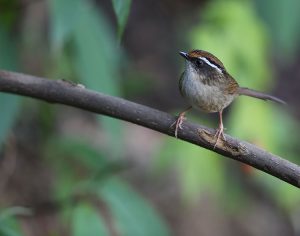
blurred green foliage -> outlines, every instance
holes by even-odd
[[[18,11],[16,11],[18,5],[18,1],[16,0],[1,0],[0,3],[0,22],[1,28],[10,29],[13,25],[14,24],[17,17]]]
[[[161,173],[165,173],[168,167],[174,165],[179,174],[178,180],[182,188],[183,199],[186,203],[193,202],[197,202],[199,196],[208,192],[218,195],[223,193],[226,179],[224,175],[225,174],[223,162],[223,159],[219,158],[218,155],[205,149],[200,149],[198,147],[185,142],[179,142],[172,138],[168,138],[164,146],[160,151],[157,162],[156,171]]]
[[[103,128],[109,144],[104,147],[96,147],[82,137],[57,136],[49,131],[41,143],[47,162],[54,172],[53,191],[53,200],[59,202],[62,208],[59,218],[70,226],[71,235],[111,235],[112,226],[119,236],[142,235],[170,235],[170,230],[155,208],[124,180],[117,176],[126,166],[121,161],[124,139],[121,122],[105,117],[99,117],[99,128]],[[299,0],[289,0],[272,4],[271,0],[259,1],[242,1],[209,1],[205,9],[201,9],[201,23],[195,25],[186,35],[191,48],[199,48],[212,52],[222,60],[228,70],[238,81],[241,85],[266,91],[274,85],[273,75],[268,61],[271,50],[271,38],[275,43],[273,47],[280,50],[280,54],[292,55],[298,47],[299,31]],[[48,0],[50,29],[49,39],[38,43],[47,49],[50,43],[51,56],[47,70],[51,77],[72,79],[94,90],[117,96],[122,96],[120,67],[126,65],[127,58],[119,43],[126,26],[130,10],[131,0],[111,0],[112,8],[116,14],[117,30],[114,31],[101,7],[95,7],[91,1],[71,0]],[[170,167],[175,167],[185,203],[195,204],[201,196],[207,193],[229,201],[224,201],[227,207],[233,208],[248,200],[242,181],[237,177],[242,168],[229,169],[226,161],[214,153],[168,137],[156,157],[156,167],[164,174]],[[230,109],[225,121],[229,134],[245,139],[283,155],[296,159],[295,153],[290,150],[291,140],[298,140],[295,122],[277,106],[247,98],[239,98]],[[33,46],[39,38],[33,35],[42,33],[24,30],[24,35],[18,39],[27,42],[16,42],[18,37],[13,37],[13,25],[21,8],[16,1],[0,1],[6,10],[3,15],[0,8],[0,68],[18,70],[21,47],[30,41]],[[261,172],[253,170],[246,176],[262,184],[280,205],[290,210],[299,200],[299,192],[295,188]],[[0,94],[1,119],[0,126],[0,143],[2,144],[16,121],[21,107],[21,98],[15,96]],[[22,208],[7,208],[0,211],[0,235],[9,236],[22,235],[17,215],[22,215]],[[50,130],[54,122],[56,110],[43,104],[39,108],[38,115],[43,127]],[[137,79],[127,91],[143,93],[142,88],[148,87],[150,81],[145,73],[134,69],[130,72]],[[212,121],[207,118],[200,120],[198,116],[191,119],[217,127],[216,120]],[[266,20],[266,26],[258,15],[255,6],[262,18]]]
[[[52,17],[51,30],[55,55],[62,55],[67,52],[63,50],[63,46],[71,40],[73,43],[73,52],[71,57],[74,64],[74,72],[78,75],[79,79],[86,87],[112,95],[121,96],[121,90],[119,84],[119,58],[121,54],[118,49],[115,37],[113,35],[103,13],[98,8],[97,12],[90,2],[77,0],[73,1],[65,0],[55,0],[50,2]],[[120,121],[105,117],[99,117],[108,137],[110,136],[110,141],[116,142],[114,147],[110,146],[109,152],[115,157],[120,155],[122,147],[122,130]],[[55,58],[57,64],[61,58]],[[66,57],[62,56],[63,61]],[[59,53],[57,50],[61,50]]]
[[[77,236],[87,236],[85,235],[94,236],[100,236],[98,235],[104,236],[109,235],[103,219],[99,214],[97,210],[94,206],[92,206],[88,203],[83,203],[83,202],[79,204],[73,209],[72,226],[72,235]]]
[[[53,138],[46,150],[46,154],[49,158],[56,157],[52,162],[57,180],[56,189],[56,194],[57,198],[66,203],[65,208],[69,208],[69,202],[64,199],[70,199],[78,195],[90,194],[96,196],[104,202],[111,214],[113,223],[120,235],[169,235],[168,229],[163,221],[153,208],[143,199],[127,184],[119,178],[113,175],[123,167],[117,162],[112,162],[105,158],[101,151],[91,147],[88,143],[72,139],[67,139]],[[88,217],[95,219],[95,212],[89,210],[84,206],[78,206],[79,210],[71,214],[76,214],[76,224],[83,224],[72,230],[78,229],[81,232],[88,230],[89,224],[85,224]],[[92,214],[84,217],[78,215],[82,211],[86,214]],[[96,223],[96,220],[91,223]],[[73,231],[76,236],[77,234]],[[81,220],[84,222],[79,222]]]
[[[95,149],[92,144],[81,138],[59,137],[49,135],[44,137],[43,151],[55,174],[54,195],[54,201],[58,201],[62,206],[61,219],[71,223],[71,235],[111,235],[103,209],[97,207],[96,202],[104,202],[108,211],[114,226],[120,235],[169,235],[169,231],[163,220],[150,204],[125,182],[116,177],[110,177],[123,169],[119,159],[122,154],[122,128],[120,122],[106,117],[99,117],[99,124],[106,132],[107,142],[115,144]],[[118,27],[116,36],[100,8],[95,8],[90,1],[72,0],[50,0],[48,4],[50,11],[50,33],[51,59],[53,63],[53,69],[48,67],[47,71],[54,77],[65,78],[72,78],[76,81],[82,83],[89,88],[116,96],[121,96],[120,80],[120,58],[125,56],[118,43],[124,31],[130,9],[131,1],[111,1],[117,17]],[[0,95],[0,102],[3,113],[0,125],[0,141],[4,140],[5,136],[14,123],[19,108],[20,98],[10,95]],[[11,39],[9,34],[10,28],[1,28],[0,37],[0,64],[2,68],[16,70],[17,52],[18,48]],[[53,121],[54,117],[52,108],[48,106],[43,106],[40,112],[42,123],[48,127]],[[19,228],[12,224],[3,224],[0,220],[0,229],[1,235],[22,235]],[[35,40],[39,40],[38,33],[30,31],[37,38],[27,34],[23,38],[28,44],[33,45]],[[79,196],[83,196],[76,203],[72,205],[73,199]],[[17,224],[18,222],[13,215],[9,219]]]
[[[0,94],[1,119],[0,126],[0,150],[3,143],[8,133],[14,124],[18,114],[20,108],[21,98],[16,96],[5,94]],[[6,29],[5,23],[0,22],[0,67],[4,69],[11,70],[16,70],[18,66],[18,62],[17,49],[16,41],[11,37],[13,37]]]
[[[16,4],[15,1],[7,1],[2,3],[7,6],[7,10],[4,14],[0,14],[0,67],[4,69],[11,70],[17,70],[19,60],[17,50],[18,50],[17,43],[12,34],[9,30],[13,23],[15,19],[15,14],[14,9]],[[7,94],[0,94],[1,119],[0,126],[0,151],[2,150],[3,144],[7,136],[14,125],[19,113],[21,106],[21,98],[19,97]],[[7,236],[17,236],[21,235],[20,230],[19,222],[15,219],[15,215],[23,214],[23,208],[15,207],[11,207],[13,208],[1,209],[0,214],[0,235]]]
[[[11,217],[11,218],[5,220],[1,222],[0,227],[0,235],[7,236],[19,236],[23,235],[21,233],[20,227],[17,220],[15,218]]]
[[[114,217],[116,226],[120,235],[129,236],[133,235],[152,236],[152,235],[165,236],[170,235],[169,231],[164,222],[159,216],[153,208],[132,189],[131,189],[129,185],[119,179],[115,177],[107,179],[98,189],[98,193],[103,200],[107,203],[108,207],[110,207],[113,218]]]
[[[20,224],[19,223],[15,218],[15,216],[26,216],[31,215],[31,211],[29,209],[22,207],[13,207],[5,209],[4,208],[1,212],[0,210],[0,235],[3,236],[21,236]]]
[[[118,34],[119,40],[120,40],[125,29],[125,28],[128,18],[131,4],[131,0],[112,0],[114,10],[117,18],[118,26]]]
[[[168,235],[166,226],[148,203],[126,185],[119,180],[111,181],[109,176],[121,168],[115,161],[108,161],[107,154],[111,157],[120,156],[122,148],[122,131],[120,122],[106,117],[101,117],[101,124],[107,131],[107,136],[111,136],[109,143],[115,144],[107,146],[111,149],[104,151],[96,150],[89,144],[79,140],[75,141],[67,138],[60,139],[54,138],[55,142],[50,142],[47,151],[47,155],[58,157],[56,162],[57,176],[59,182],[56,186],[56,196],[60,199],[65,199],[77,193],[85,192],[87,186],[93,186],[88,189],[106,203],[109,210],[112,214],[113,221],[121,235]],[[120,58],[123,54],[117,45],[117,41],[101,10],[96,10],[88,2],[80,1],[57,1],[51,1],[52,17],[52,36],[55,55],[60,55],[63,60],[68,60],[68,55],[64,56],[68,51],[63,46],[71,42],[72,53],[70,57],[74,63],[74,71],[79,77],[79,81],[88,87],[102,92],[117,96],[121,95],[119,78]],[[107,225],[99,215],[90,207],[80,205],[76,207],[73,220],[73,235],[85,235],[89,232],[100,235],[108,235]],[[113,1],[113,5],[116,12],[119,26],[118,34],[119,38],[124,30],[130,7],[130,1]],[[73,161],[73,167],[69,168]],[[64,159],[71,156],[69,160]]]
[[[299,49],[300,31],[299,32],[300,18],[299,10],[300,8],[300,1],[296,0],[292,0],[278,1],[274,4],[274,0],[255,0],[256,5],[259,13],[269,27],[269,33],[272,38],[274,51],[274,56],[278,59],[285,65],[289,63],[296,54]]]

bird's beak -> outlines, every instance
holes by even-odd
[[[180,51],[179,54],[187,60],[189,60],[189,58],[188,53],[187,53]]]

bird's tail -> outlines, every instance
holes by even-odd
[[[260,99],[265,100],[270,100],[281,104],[285,104],[287,103],[278,98],[271,95],[270,95],[257,91],[247,88],[239,87],[238,91],[237,91],[239,95],[244,95]]]

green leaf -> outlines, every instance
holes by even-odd
[[[67,41],[66,39],[70,38],[72,43],[69,48],[73,50],[72,57],[74,64],[74,71],[78,74],[80,82],[84,84],[88,88],[92,89],[116,96],[120,96],[119,67],[119,59],[121,55],[120,49],[117,45],[117,41],[114,37],[110,27],[103,13],[99,7],[95,8],[90,1],[70,0],[50,1],[52,17],[58,19],[52,19],[52,40],[59,46]],[[99,119],[104,128],[107,133],[109,143],[113,143],[115,145],[109,145],[107,150],[110,155],[114,157],[120,156],[122,148],[122,129],[120,121],[105,117],[100,117]]]
[[[76,161],[82,166],[91,170],[99,170],[99,168],[108,165],[108,160],[104,158],[103,154],[86,141],[79,139],[81,138],[67,137],[58,137],[54,136],[49,142],[47,146],[46,152],[48,156],[53,156],[60,157],[54,161],[58,161],[60,164],[63,159]]]
[[[124,31],[128,18],[130,10],[131,2],[131,0],[112,0],[114,10],[117,18],[118,26],[118,36],[119,40],[120,40]]]
[[[79,203],[75,208],[73,212],[72,219],[72,235],[75,236],[104,236],[109,235],[103,219],[96,210],[97,208],[91,206],[87,203]]]
[[[3,236],[19,236],[24,235],[22,234],[17,230],[16,230],[4,225],[0,225],[0,235]]]
[[[16,206],[15,207],[11,207],[6,209],[3,209],[0,213],[0,223],[8,219],[9,219],[14,216],[27,216],[32,215],[32,211],[28,208]]]
[[[63,137],[53,137],[48,142],[45,149],[45,154],[51,161],[51,163],[55,172],[55,175],[58,180],[55,186],[55,194],[58,199],[63,199],[68,197],[78,191],[82,187],[81,185],[91,181],[102,179],[108,175],[117,171],[121,167],[117,163],[107,160],[101,151],[92,146],[90,143],[79,138]]]
[[[118,61],[120,53],[116,48],[116,42],[102,13],[98,14],[92,6],[90,6],[88,2],[82,2],[80,7],[77,11],[78,15],[78,23],[75,29],[74,33],[76,57],[75,60],[80,77],[87,87],[106,93],[113,95],[120,95],[120,89],[118,84],[119,76],[119,61]]]
[[[77,12],[73,9],[78,9],[80,1],[76,0],[51,0],[47,2],[49,2],[50,16],[50,34],[52,47],[56,50],[62,49],[67,40],[70,39],[73,31],[76,26],[78,17]]]
[[[19,2],[16,0],[1,0],[0,3],[1,7],[0,12],[0,18],[1,26],[4,27],[6,28],[4,29],[8,29],[12,28],[16,21],[18,17],[19,11]]]
[[[10,208],[9,208],[1,210],[0,215],[0,235],[3,236],[20,236],[22,235],[19,223],[14,216],[17,215],[30,215],[31,213],[29,209],[21,207],[12,207]]]
[[[1,110],[0,123],[0,147],[9,131],[12,127],[17,117],[20,107],[21,98],[17,96],[13,95],[5,94],[0,94],[0,106]],[[13,39],[10,37],[8,32],[3,30],[5,29],[0,27],[0,68],[8,69],[11,70],[15,70],[17,66],[17,53],[16,49],[17,49],[16,45]]]
[[[120,94],[119,77],[119,58],[121,54],[116,48],[117,43],[113,36],[105,19],[103,14],[96,12],[88,2],[81,2],[82,6],[78,11],[78,24],[74,33],[76,55],[74,59],[76,63],[76,68],[81,80],[87,87],[112,95],[119,96]],[[102,124],[107,132],[110,142],[113,143],[112,148],[108,151],[115,157],[120,155],[122,147],[122,130],[120,121],[106,117],[101,117]]]
[[[125,236],[139,235],[140,236],[163,236],[170,235],[169,231],[167,227],[161,218],[156,212],[153,207],[148,204],[147,202],[131,189],[128,185],[121,181],[116,178],[110,178],[101,185],[98,191],[101,198],[105,201],[109,208],[115,222],[115,225],[120,235]]]
[[[20,107],[20,98],[16,96],[12,95],[4,94],[0,94],[0,105],[1,109],[0,126],[0,143],[1,145],[4,141],[6,136],[11,129],[14,124],[18,114]]]

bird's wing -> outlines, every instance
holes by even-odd
[[[225,86],[226,86],[225,91],[227,91],[228,94],[233,94],[237,93],[239,86],[239,85],[233,77],[227,73],[227,77],[226,75],[227,81],[226,79]]]

